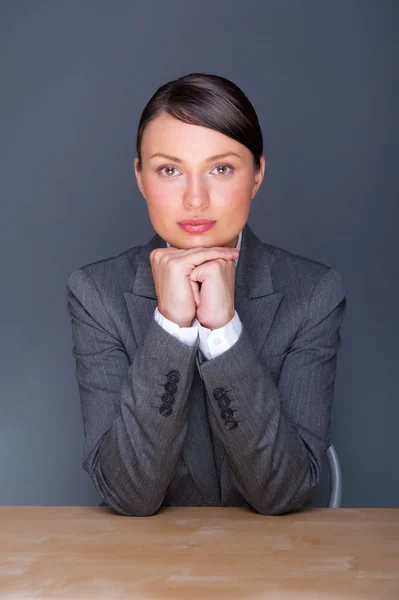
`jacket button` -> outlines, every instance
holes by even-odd
[[[216,400],[220,400],[221,398],[225,397],[225,390],[222,388],[217,388],[214,392],[214,394],[213,395]]]
[[[160,407],[159,412],[160,412],[162,416],[168,416],[172,413],[172,409],[171,407],[164,404]]]
[[[233,419],[230,419],[225,422],[225,426],[230,430],[235,429],[238,425],[237,421]]]
[[[168,381],[164,386],[165,390],[169,393],[173,394],[176,392],[177,388],[177,387],[175,384]]]
[[[229,406],[231,401],[230,400],[227,396],[225,396],[218,400],[218,405],[220,409],[224,409],[228,407]]]
[[[172,395],[174,394],[166,393],[162,395],[162,400],[165,405],[173,405],[175,401],[175,397]]]
[[[230,408],[226,408],[221,411],[221,417],[225,420],[229,419],[233,416],[233,412]]]
[[[180,379],[179,375],[176,371],[172,371],[167,375],[168,381],[174,384],[176,384],[179,380]]]

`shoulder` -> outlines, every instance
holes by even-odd
[[[309,298],[314,295],[331,295],[343,298],[347,293],[346,284],[342,275],[338,270],[329,265],[315,259],[291,252],[283,248],[269,244],[264,243],[270,257],[271,273],[275,290],[283,292],[292,296]]]
[[[137,269],[139,253],[144,246],[134,246],[117,255],[105,258],[89,263],[85,264],[71,272],[67,279],[67,288],[73,291],[81,289],[83,287],[91,287],[104,289],[106,287],[115,290],[115,286],[121,291],[128,290],[131,286]]]

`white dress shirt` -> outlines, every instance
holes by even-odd
[[[196,317],[190,327],[181,327],[168,319],[161,314],[156,306],[154,316],[159,325],[171,334],[187,345],[194,346],[199,335],[199,348],[204,357],[209,360],[218,356],[230,348],[238,339],[241,333],[242,327],[241,321],[236,311],[231,321],[224,326],[213,331],[201,325]],[[239,232],[236,248],[240,249],[241,245],[242,231]],[[235,259],[236,267],[239,258]],[[166,241],[167,247],[171,245]]]

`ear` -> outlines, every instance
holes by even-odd
[[[258,171],[256,171],[254,179],[254,183],[252,189],[252,194],[251,198],[252,200],[255,196],[263,180],[265,171],[266,163],[264,156],[262,155],[260,158],[260,167]]]
[[[136,180],[138,187],[144,198],[145,199],[143,182],[142,173],[138,168],[138,164],[139,160],[137,156],[134,161],[134,169]]]

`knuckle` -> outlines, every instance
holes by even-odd
[[[159,248],[155,248],[157,249],[152,250],[150,254],[150,258],[151,260],[155,260],[159,255]]]
[[[212,261],[211,260],[209,267],[211,269],[215,271],[220,271],[221,269],[222,263],[221,259],[216,259]]]
[[[160,263],[164,262],[165,258],[166,255],[167,257],[167,254],[165,253],[163,248],[157,248],[152,251],[150,255],[154,261],[156,260],[159,264]]]

